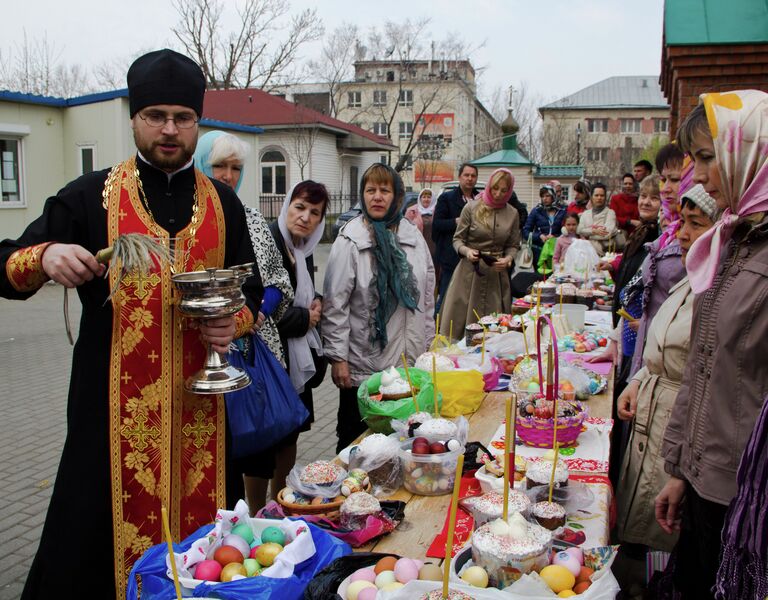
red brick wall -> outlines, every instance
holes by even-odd
[[[768,92],[768,43],[761,44],[691,46],[664,46],[660,82],[662,90],[671,106],[670,132],[673,136],[679,125],[692,108],[696,106],[699,94],[706,92],[719,92],[737,89],[760,89]]]

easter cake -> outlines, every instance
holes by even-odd
[[[566,512],[563,506],[555,502],[543,501],[532,505],[531,513],[539,524],[549,530],[553,531],[565,525],[566,519]]]
[[[407,381],[401,377],[398,371],[393,367],[382,372],[379,390],[382,400],[396,400],[406,398],[412,395],[411,387]]]

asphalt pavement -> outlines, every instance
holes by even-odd
[[[0,600],[15,600],[19,597],[33,557],[37,549],[66,432],[66,403],[71,365],[71,349],[65,331],[62,306],[63,287],[47,283],[35,296],[23,302],[0,299],[0,384],[4,392],[0,395],[0,441],[0,537],[3,541],[0,556]],[[338,393],[331,381],[329,368],[325,381],[314,393],[315,421],[311,431],[301,434],[298,444],[298,460],[302,462],[333,458],[336,440],[335,431]],[[315,255],[317,287],[321,288],[330,245],[317,246]],[[69,292],[71,322],[76,330],[81,310],[76,293]]]

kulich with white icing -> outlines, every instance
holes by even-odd
[[[415,367],[421,370],[426,371],[431,373],[432,369],[432,358],[435,357],[435,370],[438,372],[452,371],[456,368],[452,360],[446,356],[435,352],[425,352],[416,359]]]
[[[548,485],[552,474],[552,460],[541,460],[533,462],[529,460],[526,473],[527,479],[534,485]],[[568,470],[563,461],[558,460],[554,478],[555,484],[559,487],[566,486],[569,474]]]
[[[344,470],[339,466],[328,461],[315,461],[305,466],[300,475],[300,481],[305,484],[312,485],[316,485],[329,484],[334,482],[344,474]]]

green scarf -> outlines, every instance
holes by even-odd
[[[371,217],[363,199],[361,203],[364,216],[372,230],[374,259],[372,288],[373,292],[372,302],[375,307],[372,320],[371,343],[379,343],[382,350],[388,345],[387,324],[399,304],[412,311],[417,308],[420,295],[416,283],[412,267],[408,261],[405,253],[398,243],[395,230],[403,216],[400,209],[405,194],[402,179],[393,169],[387,167],[393,179],[395,197],[385,216],[378,220]],[[364,173],[361,184],[361,197],[364,197],[364,184],[366,177]]]

